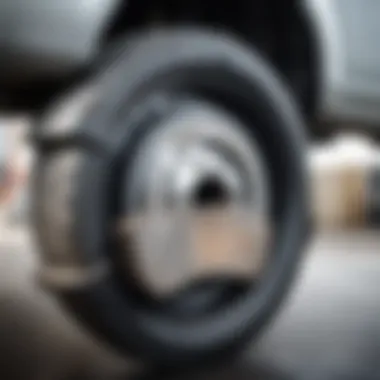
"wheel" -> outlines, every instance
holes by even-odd
[[[259,54],[230,37],[203,30],[175,28],[149,31],[121,41],[107,64],[103,64],[87,83],[62,99],[47,113],[36,130],[35,139],[39,155],[35,169],[34,212],[36,231],[42,257],[41,279],[57,296],[89,329],[123,353],[159,367],[180,367],[205,364],[237,353],[261,331],[278,309],[292,282],[303,250],[308,224],[303,125],[290,94]],[[254,215],[269,215],[271,230],[270,256],[264,271],[254,282],[252,272],[245,273],[244,281],[235,281],[228,259],[224,262],[224,275],[207,272],[206,280],[200,275],[195,286],[178,286],[176,275],[163,278],[160,262],[171,263],[182,256],[189,226],[180,211],[224,203],[232,204],[250,224]],[[136,256],[144,261],[144,253],[136,255],[129,229],[128,246],[122,248],[115,236],[115,221],[151,212],[165,210],[155,222],[133,230],[134,244],[155,243],[140,251],[158,255],[174,251],[176,255],[156,260],[146,271],[146,281],[141,281],[144,264],[136,270]],[[169,225],[170,234],[162,233],[162,242],[152,237],[163,225]],[[174,287],[176,291],[165,298],[158,297]],[[217,258],[221,244],[212,252]]]

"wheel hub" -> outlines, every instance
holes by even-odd
[[[131,249],[125,250],[127,275],[131,269],[137,272],[144,285],[156,295],[168,295],[193,281],[212,276],[225,276],[252,280],[259,272],[263,263],[265,217],[268,211],[267,190],[268,185],[263,168],[259,151],[238,120],[220,109],[198,102],[187,102],[173,115],[154,130],[140,146],[132,166],[125,177],[124,187],[126,215],[119,222],[124,244]],[[131,252],[133,256],[133,269],[130,265]]]

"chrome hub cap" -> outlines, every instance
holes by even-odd
[[[140,147],[126,180],[124,193],[128,212],[120,222],[119,229],[128,248],[125,252],[127,270],[133,269],[152,294],[167,295],[198,279],[213,276],[220,276],[253,278],[262,268],[268,229],[268,185],[259,150],[241,122],[219,109],[202,103],[188,102],[148,136]]]

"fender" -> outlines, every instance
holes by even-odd
[[[67,76],[91,63],[94,57],[98,52],[100,39],[110,20],[117,10],[122,0],[4,0],[0,2],[0,82],[2,86],[41,80],[56,80]]]
[[[380,128],[380,51],[378,47],[378,36],[380,32],[380,25],[377,18],[380,13],[380,2],[373,0],[303,0],[302,5],[306,15],[310,21],[317,42],[319,75],[319,101],[317,113],[322,120],[329,123],[363,123],[374,128]]]

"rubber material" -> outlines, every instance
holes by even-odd
[[[162,367],[178,367],[203,364],[235,353],[260,332],[276,312],[294,279],[308,230],[308,210],[303,123],[289,93],[275,74],[256,52],[231,38],[206,31],[176,28],[171,30],[155,30],[138,35],[128,48],[120,51],[109,65],[100,70],[95,86],[101,91],[95,105],[77,132],[77,141],[96,140],[96,146],[104,145],[102,154],[89,152],[81,170],[74,207],[76,214],[76,237],[87,262],[96,262],[104,258],[106,248],[107,192],[110,172],[115,160],[115,152],[132,151],[134,145],[157,116],[157,110],[145,106],[147,95],[155,91],[185,92],[194,96],[205,97],[224,106],[244,119],[245,124],[255,126],[249,130],[262,147],[271,176],[274,201],[273,215],[276,223],[276,237],[273,248],[273,262],[260,286],[254,286],[243,296],[207,317],[181,320],[147,309],[127,298],[114,277],[109,276],[90,287],[61,292],[60,297],[86,325],[116,348],[128,355],[131,354],[151,364]]]

